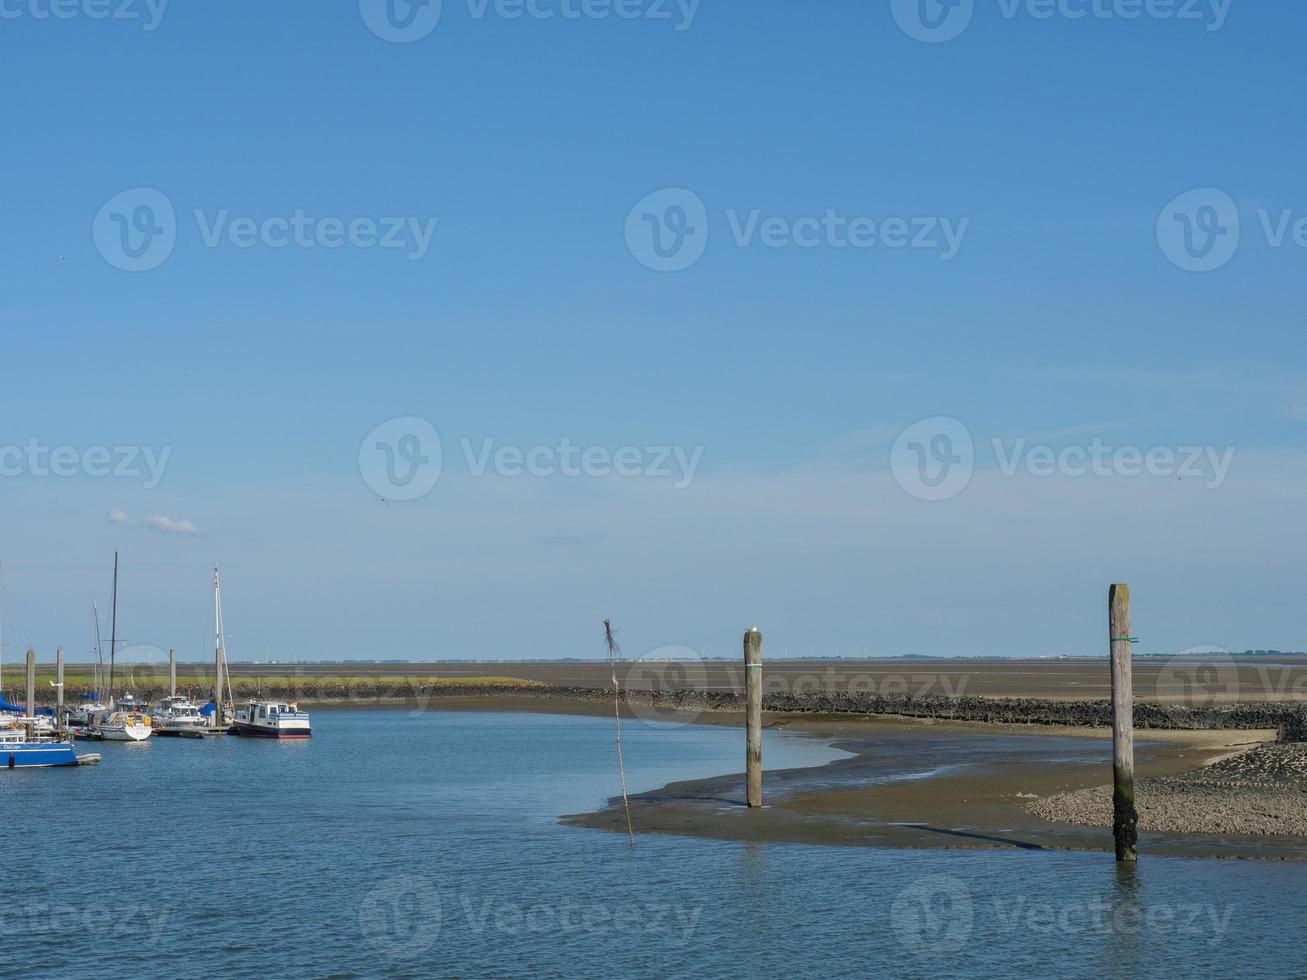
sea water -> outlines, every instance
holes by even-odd
[[[1303,867],[1294,863],[1149,858],[1123,872],[1108,855],[1030,851],[914,851],[639,836],[633,850],[624,835],[559,825],[557,816],[599,807],[618,792],[611,719],[519,713],[316,709],[312,741],[282,742],[235,738],[96,745],[105,758],[97,768],[0,773],[4,836],[0,932],[5,976],[595,976],[1159,976],[1287,976],[1307,973],[1300,933],[1307,914]],[[623,749],[631,792],[654,790],[668,782],[741,770],[743,742],[739,729],[636,723],[624,725]],[[769,769],[820,765],[842,755],[815,739],[768,731],[764,747]]]

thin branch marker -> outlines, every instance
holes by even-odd
[[[620,648],[615,640],[610,621],[607,617],[604,621],[605,639],[609,656],[614,690],[614,700],[616,731],[616,751],[630,846],[634,847],[634,838],[629,801],[627,792],[621,746],[620,687],[617,675],[617,657],[620,652]]]

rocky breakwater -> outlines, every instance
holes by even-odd
[[[1029,698],[997,698],[826,691],[774,692],[764,694],[764,710],[771,713],[884,715],[957,721],[1087,727],[1110,727],[1111,707],[1108,700],[1075,701]],[[1139,702],[1134,707],[1134,723],[1138,729],[1231,730],[1275,730],[1282,725],[1304,726],[1301,706],[1288,704],[1260,703],[1201,706],[1167,705]],[[743,697],[735,692],[708,692],[679,688],[671,691],[624,690],[621,697],[630,704],[651,706],[661,710],[696,713],[714,711],[743,712]],[[612,689],[535,685],[512,692],[521,696],[612,702]]]

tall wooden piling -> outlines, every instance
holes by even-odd
[[[1109,622],[1113,735],[1113,830],[1117,862],[1134,862],[1137,858],[1137,814],[1134,797],[1133,707],[1131,660],[1131,631],[1130,596],[1128,584],[1112,584],[1109,591]]]
[[[29,719],[34,719],[36,710],[35,695],[36,688],[35,677],[35,652],[29,648],[26,654],[26,690],[25,713]],[[34,722],[30,720],[26,724],[26,733],[29,738],[34,734]]]
[[[65,656],[63,647],[58,647],[56,653],[56,726],[59,733],[63,733],[65,726],[65,689],[64,685],[65,671]]]
[[[170,696],[175,696],[177,687],[176,658],[176,653],[175,649],[170,649],[169,654],[170,693]]]
[[[763,639],[760,630],[753,628],[745,632],[743,643],[745,666],[746,715],[746,755],[747,805],[751,808],[762,807],[762,765],[761,756]]]

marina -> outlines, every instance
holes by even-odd
[[[242,735],[255,738],[306,739],[311,735],[310,715],[293,702],[250,700],[237,710],[230,701],[232,688],[225,652],[219,570],[213,568],[214,654],[211,683],[212,700],[200,707],[187,693],[178,694],[176,652],[169,655],[170,691],[152,707],[150,702],[126,689],[116,694],[118,638],[119,556],[115,553],[112,579],[107,663],[103,655],[97,604],[92,600],[93,663],[89,665],[92,690],[79,693],[77,704],[65,704],[66,668],[63,648],[57,651],[55,677],[49,684],[56,694],[53,704],[41,704],[37,696],[37,661],[35,651],[26,652],[25,699],[22,705],[6,701],[0,687],[0,769],[56,768],[99,763],[101,754],[75,752],[77,739],[101,742],[142,743],[153,737],[199,739],[214,735]],[[0,639],[0,679],[3,675],[3,643]]]

